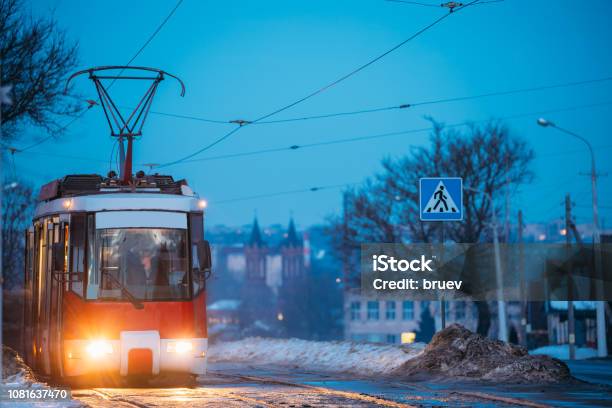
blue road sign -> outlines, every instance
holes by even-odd
[[[419,187],[420,217],[421,221],[459,221],[463,219],[463,192],[462,179],[458,177],[434,177],[430,178],[421,178]]]

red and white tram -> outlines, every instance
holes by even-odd
[[[27,363],[40,373],[59,378],[106,373],[123,376],[174,373],[205,374],[207,359],[206,293],[205,282],[211,266],[210,248],[203,235],[203,211],[206,204],[182,181],[174,181],[171,176],[137,174],[126,186],[112,171],[107,178],[96,175],[70,175],[42,187],[32,227],[27,232],[25,284],[26,288],[24,337]]]

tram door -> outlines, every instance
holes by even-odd
[[[51,375],[58,376],[62,374],[61,369],[62,363],[61,359],[62,353],[62,303],[63,293],[67,284],[67,272],[68,264],[66,260],[68,255],[68,241],[69,237],[68,226],[68,214],[61,214],[58,219],[56,216],[53,220],[53,244],[51,247],[50,278],[50,292],[49,307],[50,311],[49,328],[49,358],[51,366]]]
[[[33,307],[34,285],[35,251],[35,231],[32,226],[25,232],[25,240],[26,246],[24,290],[25,294],[24,309],[24,330],[22,334],[23,348],[26,360],[28,364],[32,365],[34,357],[33,334]]]
[[[47,301],[48,279],[47,267],[50,242],[49,238],[52,224],[49,219],[42,219],[37,224],[35,230],[36,248],[35,265],[33,279],[33,292],[32,296],[33,302],[32,312],[33,330],[33,334],[32,343],[35,357],[34,364],[36,370],[47,372],[49,363],[44,361],[48,342],[45,328],[48,327]]]
[[[61,274],[54,273],[53,250],[64,242],[63,226],[58,216],[45,219],[37,225],[35,238],[37,242],[36,268],[34,275],[34,302],[33,306],[34,334],[34,343],[36,358],[36,369],[47,374],[58,374],[59,348],[60,343],[59,338],[61,327],[61,309],[60,305],[61,299]]]

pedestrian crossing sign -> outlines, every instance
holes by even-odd
[[[463,219],[463,190],[462,179],[458,177],[437,177],[420,178],[419,190],[420,212],[420,219],[423,221],[459,221]]]

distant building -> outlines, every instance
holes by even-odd
[[[573,301],[575,325],[575,344],[579,347],[589,347],[596,348],[596,302],[590,301]],[[548,344],[554,345],[561,344],[569,344],[568,317],[568,301],[549,301],[548,306],[547,322],[548,324]]]
[[[538,242],[555,243],[565,242],[566,238],[565,223],[565,219],[559,218],[546,223],[532,223],[524,225],[523,236],[523,242],[528,243]],[[594,232],[592,224],[579,224],[576,226],[580,236],[584,242],[592,242],[592,238]],[[516,231],[514,231],[510,237],[510,242],[516,242]]]
[[[236,298],[240,301],[237,313],[240,329],[240,336],[253,335],[273,336],[286,334],[298,336],[305,330],[299,326],[304,316],[296,316],[297,311],[304,308],[299,304],[305,300],[305,282],[308,278],[310,257],[308,236],[299,237],[293,218],[286,231],[276,228],[262,230],[256,217],[251,227],[248,238],[244,239],[243,229],[231,231],[224,230],[222,234],[209,234],[214,253],[213,278],[210,283],[210,307]],[[213,313],[213,318],[219,317]]]
[[[345,340],[363,341],[398,344],[419,341],[429,341],[434,332],[441,329],[440,302],[432,301],[399,300],[382,296],[378,297],[363,296],[357,288],[345,291],[344,304]],[[477,322],[477,312],[473,302],[459,301],[446,302],[446,324],[459,323],[472,330],[476,330]]]

